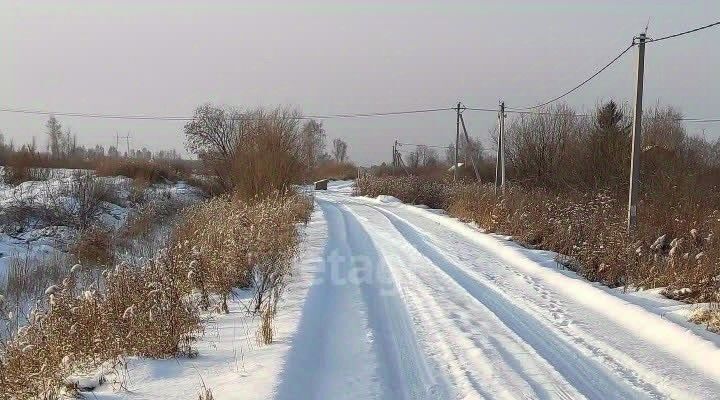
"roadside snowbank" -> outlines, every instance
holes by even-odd
[[[327,228],[320,211],[314,211],[304,233],[306,238],[296,265],[296,271],[278,306],[278,314],[274,323],[276,337],[273,344],[266,346],[258,345],[256,334],[260,320],[248,315],[245,308],[248,292],[240,292],[239,297],[230,303],[230,313],[226,315],[213,315],[213,322],[207,325],[204,335],[193,347],[199,352],[197,357],[190,359],[153,360],[133,358],[128,360],[127,373],[120,376],[109,376],[110,381],[93,392],[91,397],[103,400],[136,399],[195,399],[204,385],[213,392],[217,399],[262,400],[272,398],[274,390],[293,337],[296,333],[307,291],[321,266],[324,247],[327,237]],[[119,382],[112,384],[113,379],[121,379],[122,387]]]

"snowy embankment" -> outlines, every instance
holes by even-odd
[[[162,361],[130,359],[125,391],[114,391],[108,384],[94,394],[103,399],[136,398],[195,398],[203,384],[213,392],[215,399],[582,399],[716,399],[720,393],[720,337],[684,321],[691,306],[666,299],[653,292],[625,293],[589,282],[556,265],[554,253],[527,249],[499,236],[486,234],[441,212],[408,205],[386,196],[375,199],[350,196],[351,183],[336,183],[326,192],[316,192],[316,210],[307,229],[303,255],[298,259],[297,272],[280,305],[277,323],[277,342],[269,346],[255,346],[256,321],[247,318],[239,300],[234,303],[231,314],[218,316],[198,345],[198,358]]]
[[[83,222],[112,231],[116,230],[125,223],[129,215],[143,205],[156,201],[172,202],[176,206],[186,205],[199,201],[203,197],[202,191],[183,182],[153,184],[146,188],[133,188],[132,179],[121,177],[93,177],[91,183],[77,183],[91,175],[89,171],[65,170],[51,170],[47,181],[27,181],[16,186],[0,184],[0,277],[0,285],[6,279],[10,265],[14,262],[37,264],[50,257],[67,255],[69,246],[78,238],[80,227],[74,222]],[[96,200],[90,197],[97,196],[101,194]],[[81,221],[77,218],[86,218]]]
[[[231,302],[229,314],[213,314],[201,340],[192,346],[198,351],[197,357],[160,360],[137,358],[128,359],[128,373],[108,377],[109,381],[88,396],[98,399],[196,399],[203,386],[211,389],[216,399],[271,399],[277,378],[281,373],[283,360],[290,349],[293,335],[297,332],[307,292],[322,265],[322,254],[327,237],[326,225],[319,211],[315,211],[309,224],[304,230],[305,238],[293,278],[282,298],[278,315],[274,321],[275,341],[271,346],[259,345],[257,335],[260,319],[248,315],[245,305],[248,301],[249,291],[237,291],[238,297]]]

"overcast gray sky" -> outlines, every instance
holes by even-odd
[[[308,114],[372,112],[451,106],[458,101],[477,107],[495,107],[501,98],[514,107],[532,104],[559,94],[578,83],[628,45],[650,20],[649,36],[662,36],[720,20],[720,1],[451,1],[421,2],[401,1],[325,2],[222,1],[19,2],[0,0],[0,106],[74,112],[126,114],[189,115],[197,105],[207,102],[242,107],[295,105]],[[645,103],[673,104],[690,117],[720,117],[720,51],[720,27],[647,46]],[[325,121],[328,138],[341,137],[349,143],[351,157],[363,165],[389,159],[392,140],[447,145],[455,135],[453,112],[409,116]],[[61,116],[61,124],[72,129],[82,144],[113,144],[115,132],[132,134],[132,147],[183,150],[182,122],[97,120]],[[634,49],[610,69],[566,100],[575,107],[589,109],[602,99],[628,100],[633,96],[636,55]],[[44,145],[45,117],[0,113],[0,131],[18,142],[29,142],[34,135]],[[470,133],[486,139],[497,118],[492,114],[465,114]],[[689,125],[691,133],[706,129],[708,137],[720,135],[720,124]]]

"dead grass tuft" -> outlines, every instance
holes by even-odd
[[[716,304],[709,307],[704,307],[696,309],[690,316],[690,321],[697,324],[701,325],[705,325],[706,329],[712,332],[720,334],[720,307]]]
[[[185,164],[166,161],[154,161],[135,159],[108,159],[98,162],[95,171],[98,176],[124,176],[132,179],[141,182],[141,186],[166,181],[176,181],[185,177],[190,176],[190,170]]]
[[[90,266],[111,265],[114,260],[114,249],[112,232],[99,226],[90,226],[80,232],[76,241],[69,247],[69,251],[74,254],[77,259],[81,264]]]
[[[76,272],[71,272],[61,283],[47,287],[44,298],[30,314],[27,325],[20,328],[12,339],[5,343],[0,354],[0,395],[4,398],[31,398],[57,395],[63,386],[64,378],[76,369],[96,368],[109,360],[116,360],[128,354],[158,358],[183,354],[190,355],[193,333],[199,330],[201,321],[195,306],[182,289],[182,284],[173,278],[174,267],[164,252],[141,267],[118,266],[103,272],[104,285],[102,291],[93,286],[79,287]]]
[[[49,178],[50,170],[46,168],[38,168],[34,167],[34,154],[27,151],[19,151],[10,154],[3,169],[2,179],[5,184],[16,185],[29,181],[44,181]]]
[[[613,287],[630,286],[641,288],[667,287],[666,296],[692,302],[717,302],[720,298],[720,249],[715,243],[715,232],[720,232],[718,211],[707,212],[715,208],[698,199],[690,200],[686,197],[676,198],[666,192],[644,193],[639,218],[639,231],[632,237],[627,234],[625,223],[626,211],[624,200],[617,194],[608,191],[559,193],[540,188],[508,187],[504,195],[496,195],[492,185],[459,184],[432,182],[416,177],[378,177],[367,175],[357,181],[357,193],[370,196],[389,194],[406,202],[423,203],[435,208],[444,208],[452,215],[466,221],[473,221],[486,230],[512,235],[514,240],[531,247],[559,252],[558,262],[591,280]]]

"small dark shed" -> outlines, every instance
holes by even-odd
[[[323,179],[318,181],[314,182],[315,190],[327,190],[329,179]]]

